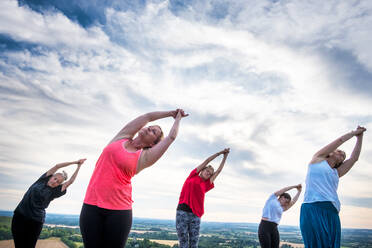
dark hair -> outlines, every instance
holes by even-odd
[[[290,201],[291,201],[291,197],[290,194],[286,193],[282,193],[279,197],[279,198],[283,197],[289,200]]]

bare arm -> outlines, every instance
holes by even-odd
[[[61,191],[65,191],[75,180],[82,164],[84,163],[86,159],[80,159],[77,164],[77,167],[74,173],[70,179],[64,183],[63,183]]]
[[[46,175],[49,176],[54,174],[58,169],[74,164],[78,164],[81,159],[80,160],[69,162],[65,162],[57,164],[47,171]],[[85,162],[85,159],[84,160]]]
[[[143,151],[140,158],[138,162],[136,174],[137,174],[142,170],[154,164],[165,152],[174,140],[176,139],[178,132],[180,120],[184,117],[189,116],[183,112],[185,111],[179,109],[173,125],[167,137],[162,140],[154,146],[151,148],[147,149]]]
[[[221,151],[216,153],[207,158],[204,162],[197,167],[197,172],[199,172],[203,169],[213,160],[220,155],[223,154],[223,150]]]
[[[302,185],[300,184],[295,187],[296,189],[297,187],[297,192],[296,194],[289,204],[284,210],[285,211],[291,208],[297,201],[301,193],[302,189]]]
[[[292,185],[294,186],[289,186],[281,189],[277,191],[273,194],[276,194],[274,195],[278,197],[284,193],[292,189],[297,187],[299,185]]]
[[[359,158],[359,157],[361,150],[363,138],[363,133],[357,135],[357,141],[355,145],[352,153],[349,159],[348,159],[341,164],[337,169],[339,177],[341,177],[345,175],[353,166]]]
[[[213,174],[210,178],[210,182],[213,183],[217,176],[219,175],[223,168],[225,163],[230,150],[228,149],[230,148],[227,148],[223,150],[223,153],[224,155],[219,167]]]
[[[135,134],[149,122],[153,121],[167,117],[172,117],[170,116],[176,117],[177,111],[177,110],[173,111],[159,111],[147,113],[138,117],[131,121],[121,129],[117,135],[111,140],[109,144],[110,144],[118,140],[126,138],[133,138]]]
[[[334,141],[324,147],[316,153],[314,155],[310,163],[311,164],[316,163],[320,161],[325,159],[329,154],[335,150],[345,142],[352,138],[354,136],[356,136],[364,132],[367,129],[358,127],[357,129],[346,134],[340,137]]]

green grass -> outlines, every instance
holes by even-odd
[[[83,242],[74,242],[77,246],[78,247],[83,246]]]
[[[2,216],[0,216],[0,225],[11,226],[12,217]]]

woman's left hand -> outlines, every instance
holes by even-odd
[[[79,166],[81,166],[86,160],[86,158],[82,159],[80,159],[75,163]]]
[[[356,130],[354,131],[354,135],[357,136],[361,135],[362,134],[366,131],[366,128],[364,127],[358,126]]]
[[[299,183],[296,187],[298,191],[301,191],[302,189],[302,185],[300,184]]]
[[[175,118],[175,119],[179,119],[178,120],[184,117],[186,117],[189,115],[185,113],[183,109],[178,109],[176,110],[177,112]]]

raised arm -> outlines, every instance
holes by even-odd
[[[274,195],[278,197],[284,193],[288,191],[297,187],[299,186],[297,185],[292,185],[294,186],[289,186],[281,189],[277,191],[273,194],[276,194]]]
[[[332,142],[321,149],[316,153],[314,155],[310,163],[311,164],[316,163],[320,161],[325,159],[329,154],[335,150],[345,142],[352,138],[354,136],[356,136],[364,132],[367,129],[357,126],[359,127],[355,130],[345,134]]]
[[[84,163],[86,159],[81,159],[77,161],[78,163],[77,162],[77,167],[74,173],[70,179],[64,183],[63,183],[61,191],[65,191],[75,180],[82,164]]]
[[[359,157],[361,150],[363,138],[363,132],[367,129],[360,127],[357,128],[361,130],[364,129],[360,134],[356,135],[357,139],[357,140],[352,153],[349,159],[345,160],[337,169],[339,177],[341,177],[345,175],[353,166],[359,158]]]
[[[284,210],[285,211],[292,207],[297,201],[301,193],[302,189],[302,185],[301,184],[297,184],[295,188],[297,189],[297,193],[296,194],[288,205]]]
[[[204,162],[197,167],[197,171],[198,173],[203,169],[213,160],[220,155],[224,153],[223,152],[224,150],[221,151],[216,153],[207,158]]]
[[[65,162],[57,164],[47,171],[46,175],[49,176],[54,174],[58,169],[74,164],[78,164],[80,162],[78,161],[84,160],[84,161],[87,159],[80,159],[80,160],[69,162]]]
[[[158,143],[152,147],[148,149],[143,150],[141,154],[140,158],[138,162],[136,174],[137,174],[142,170],[154,164],[165,152],[174,140],[176,139],[178,132],[180,120],[184,117],[188,116],[188,114],[185,114],[183,110],[179,109],[175,118],[175,120],[171,129],[168,135],[168,136],[163,139]]]
[[[172,117],[171,116],[175,118],[178,110],[173,110],[175,111],[159,111],[147,113],[138,117],[131,121],[121,129],[117,135],[111,140],[109,144],[118,140],[128,138],[133,138],[135,134],[149,122],[168,117]]]
[[[224,156],[223,157],[223,158],[218,168],[213,174],[210,178],[210,182],[213,183],[217,176],[219,175],[223,168],[225,163],[230,150],[231,149],[227,148],[222,151]]]

